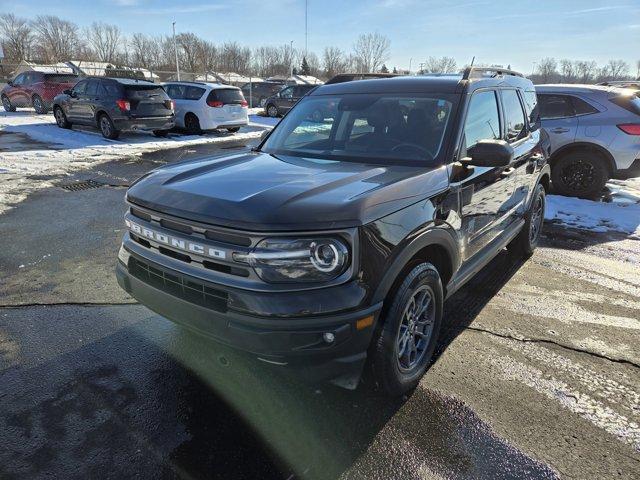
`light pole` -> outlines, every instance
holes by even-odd
[[[172,22],[173,32],[173,38],[175,54],[176,67],[177,75],[177,80],[180,81],[180,73],[178,57],[178,52],[176,38],[175,31],[175,27],[176,21]]]
[[[535,60],[532,64],[532,70],[531,75],[533,76],[535,72],[535,67],[537,63]]]
[[[412,58],[410,58],[409,65],[409,74],[411,74],[412,62]]]
[[[305,0],[305,58],[307,57],[308,53],[308,0]]]
[[[293,77],[293,45],[294,41],[292,39],[290,42],[290,77]]]

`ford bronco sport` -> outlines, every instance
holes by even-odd
[[[550,173],[541,139],[534,85],[516,72],[469,68],[458,77],[397,77],[321,86],[300,101],[253,151],[170,164],[145,175],[127,191],[126,233],[118,256],[117,275],[120,285],[143,304],[167,318],[281,368],[303,374],[306,378],[355,388],[366,364],[378,385],[394,396],[415,387],[431,362],[442,321],[443,302],[505,247],[517,255],[530,256],[539,239]],[[312,118],[317,108],[328,113],[319,123]]]

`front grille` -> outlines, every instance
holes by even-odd
[[[227,293],[223,291],[212,288],[194,279],[178,274],[172,274],[150,265],[132,256],[129,259],[128,267],[130,274],[136,278],[152,286],[169,294],[194,304],[202,306],[223,313],[227,311]]]

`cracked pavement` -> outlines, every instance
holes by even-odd
[[[0,218],[0,478],[347,478],[640,478],[640,242],[618,234],[594,234],[546,224],[542,244],[528,262],[515,261],[504,252],[445,304],[445,327],[435,362],[413,395],[396,401],[380,397],[366,384],[353,393],[326,386],[305,386],[273,369],[183,330],[136,303],[115,284],[114,266],[123,224],[125,186],[151,168],[168,161],[220,151],[217,145],[186,151],[170,151],[107,163],[53,181],[54,185],[93,178],[106,186],[73,193],[58,187],[39,190]]]

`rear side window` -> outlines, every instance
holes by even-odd
[[[510,143],[516,142],[526,136],[526,127],[525,115],[518,94],[516,90],[502,90],[502,96],[506,127],[506,140]]]
[[[611,102],[620,107],[628,111],[637,115],[640,115],[640,98],[635,95],[622,95],[610,99]]]
[[[44,74],[44,81],[51,83],[73,83],[77,79],[77,75],[63,74]]]
[[[86,94],[89,95],[97,95],[99,86],[99,82],[94,80],[90,81],[89,80],[86,90]]]
[[[205,89],[197,87],[192,86],[188,86],[190,87],[187,87],[184,96],[184,98],[188,100],[198,100],[202,97],[205,92]]]
[[[100,94],[106,96],[121,96],[121,92],[119,86],[112,83],[106,83],[102,82],[101,85],[100,90]]]
[[[471,147],[481,140],[500,138],[500,125],[497,101],[495,91],[481,91],[473,94],[471,98],[464,128],[464,134],[467,148]]]
[[[173,99],[184,99],[185,97],[185,93],[186,87],[182,85],[169,85],[166,87],[166,91],[169,97]]]
[[[540,118],[545,119],[563,118],[567,117],[574,116],[574,110],[569,96],[563,95],[539,94],[538,97],[540,104]]]
[[[577,115],[582,115],[596,113],[599,111],[594,107],[585,101],[577,97],[573,96],[571,98],[576,116]]]
[[[237,89],[217,89],[211,91],[207,99],[207,102],[212,101],[219,101],[225,104],[242,104],[245,100],[241,90]]]
[[[156,98],[160,98],[164,99],[166,97],[166,93],[162,87],[156,86],[131,86],[127,85],[125,88],[126,95],[128,99],[135,100],[143,100]]]

